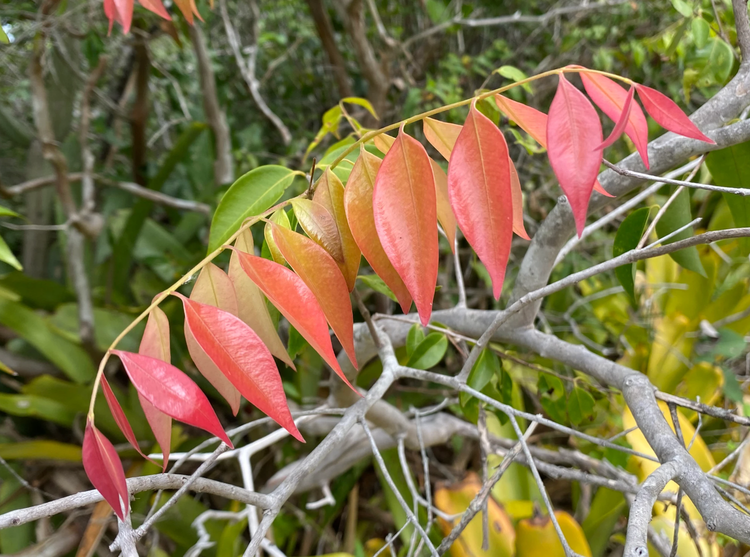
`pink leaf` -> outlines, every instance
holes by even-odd
[[[138,441],[126,416],[123,410],[109,384],[106,377],[102,376],[101,380],[102,390],[111,412],[114,419],[123,434],[131,445],[146,459],[156,464],[157,463],[144,454],[140,448]]]
[[[605,141],[598,148],[602,150],[613,144],[622,134],[628,124],[635,90],[632,86],[629,91],[623,107],[622,112],[612,131]]]
[[[274,305],[321,356],[326,363],[356,392],[346,378],[337,361],[332,346],[325,316],[314,294],[299,276],[285,267],[263,258],[241,252],[235,249],[242,268],[248,276],[264,293]]]
[[[580,75],[586,91],[596,105],[612,120],[616,122],[621,121],[628,99],[633,95],[632,91],[627,91],[621,86],[610,78],[599,74],[582,72]],[[624,132],[633,142],[647,169],[649,168],[648,151],[648,124],[641,108],[637,103],[631,100],[630,109],[625,125]]]
[[[602,150],[599,148],[603,141],[601,125],[596,111],[586,97],[561,74],[556,94],[551,105],[547,125],[548,156],[554,172],[571,206],[579,236],[585,226],[588,205],[602,159]]]
[[[513,204],[511,186],[511,173],[508,149],[502,133],[492,122],[472,105],[462,130],[453,148],[448,175],[448,186],[451,203],[460,229],[487,269],[492,279],[494,298],[499,299],[501,292],[512,239],[513,223]]]
[[[88,420],[86,424],[82,452],[82,460],[85,471],[91,482],[113,509],[118,518],[123,522],[129,511],[129,497],[125,475],[118,455],[110,441],[96,428],[92,421]]]
[[[118,19],[123,27],[123,33],[125,34],[129,33],[132,21],[133,9],[133,0],[114,0],[115,7],[118,15]]]
[[[540,144],[542,147],[547,148],[547,115],[531,107],[498,94],[495,97],[496,103],[501,111]]]
[[[273,357],[255,332],[241,320],[230,313],[209,305],[199,303],[177,294],[183,303],[186,319],[186,329],[189,328],[196,342],[217,368],[246,399],[284,428],[299,441],[304,441],[294,422],[288,407],[281,379]]]
[[[706,142],[712,144],[716,143],[700,131],[697,127],[671,99],[658,91],[640,84],[636,84],[636,88],[639,96],[646,110],[657,123],[664,128],[677,134],[686,137]]]
[[[375,181],[373,195],[373,211],[378,236],[390,261],[406,286],[415,303],[422,323],[426,325],[430,320],[438,267],[437,206],[435,180],[429,156],[419,142],[405,133],[402,129],[383,160]]]
[[[175,419],[204,430],[218,437],[231,447],[231,442],[224,431],[206,396],[200,389],[187,375],[167,362],[147,356],[113,349],[112,353],[120,358],[132,382],[140,394],[160,411]]]

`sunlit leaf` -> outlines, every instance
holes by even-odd
[[[20,271],[23,269],[21,264],[12,252],[7,244],[4,239],[0,236],[0,261],[9,265]]]
[[[414,350],[407,363],[407,367],[419,369],[430,369],[439,363],[442,359],[447,351],[448,343],[447,337],[443,333],[434,332],[427,335]]]
[[[462,127],[458,125],[440,121],[428,117],[423,120],[423,131],[428,142],[449,162],[451,153],[461,131]]]

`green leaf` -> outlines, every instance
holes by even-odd
[[[591,550],[592,557],[602,557],[606,551],[611,536],[619,519],[625,511],[627,503],[622,493],[603,487],[599,487],[593,499],[589,511],[581,526],[582,526]]]
[[[730,329],[726,328],[719,329],[719,339],[713,345],[710,351],[700,357],[701,360],[712,361],[715,359],[727,360],[737,358],[742,355],[745,350],[746,346],[745,338],[741,335]]]
[[[358,97],[349,97],[341,99],[341,102],[358,105],[363,107],[375,118],[379,120],[379,117],[371,103],[367,99]]]
[[[308,345],[307,341],[302,336],[293,326],[289,326],[289,337],[287,349],[287,353],[289,354],[290,358],[294,359],[302,350],[306,346]]]
[[[632,212],[622,223],[618,229],[615,237],[613,249],[613,257],[616,257],[635,248],[645,231],[650,211],[650,207],[643,207]],[[619,266],[615,270],[616,277],[625,290],[635,302],[635,292],[634,288],[635,276],[635,263]]]
[[[1,236],[0,239],[0,261],[1,261],[13,267],[17,270],[22,270],[22,267],[20,263],[14,255],[7,244]]]
[[[417,323],[412,326],[408,332],[406,345],[407,353],[409,357],[413,354],[420,343],[424,340],[425,336],[423,328],[420,324]]]
[[[693,13],[693,9],[692,5],[684,0],[671,0],[673,7],[684,17],[692,17]]]
[[[357,279],[361,281],[370,288],[386,296],[395,302],[397,302],[395,295],[379,276],[375,274],[369,275],[358,275]]]
[[[722,368],[724,376],[724,394],[726,398],[734,402],[739,403],[743,402],[743,393],[735,374],[731,369]]]
[[[700,49],[706,45],[710,34],[710,25],[701,17],[697,17],[692,20],[692,29],[693,39],[696,47]]]
[[[83,383],[93,378],[95,374],[95,369],[89,357],[82,347],[53,332],[46,321],[40,316],[29,308],[21,304],[0,297],[0,323],[8,327],[34,347],[75,382]]]
[[[731,73],[734,63],[734,54],[731,46],[717,36],[709,41],[709,49],[705,71],[710,73],[716,83],[721,84],[727,81]]]
[[[53,281],[33,278],[20,272],[12,272],[0,277],[0,288],[4,288],[18,295],[24,304],[34,309],[41,309],[52,311],[59,305],[66,302],[70,302],[75,300],[74,295],[62,285]]]
[[[0,473],[2,480],[0,487],[0,500],[4,503],[0,508],[0,514],[32,506],[31,494],[9,470],[3,467]],[[0,530],[0,550],[4,555],[23,554],[25,549],[36,540],[34,523],[27,523],[18,526]],[[21,477],[25,476],[26,471],[17,464],[13,464],[9,466]]]
[[[518,82],[527,79],[528,77],[524,72],[517,68],[513,66],[508,65],[504,65],[497,69],[492,73],[496,73],[514,82]],[[529,93],[533,93],[531,87],[529,83],[524,83],[521,87]]]
[[[448,346],[448,342],[447,338],[444,334],[433,332],[426,336],[424,340],[420,343],[411,355],[407,363],[407,367],[426,370],[432,368],[440,362],[445,354]]]
[[[714,179],[714,183],[721,186],[739,188],[750,189],[750,141],[709,153],[706,159],[706,164]],[[742,197],[724,193],[724,199],[729,207],[736,227],[750,227],[750,196]],[[740,240],[743,255],[750,253],[750,239],[745,238]]]
[[[0,43],[5,44],[10,44],[10,42],[9,38],[3,28],[2,24],[0,22]]]
[[[558,422],[565,422],[567,413],[565,397],[565,389],[560,379],[552,375],[541,373],[538,382],[538,391],[541,405],[550,418]]]
[[[574,387],[567,400],[567,409],[569,417],[572,423],[577,426],[586,421],[592,420],[594,416],[594,410],[595,402],[591,394],[579,387]]]
[[[19,217],[21,216],[17,213],[4,206],[0,205],[0,217]]]
[[[214,215],[211,225],[208,252],[212,252],[225,243],[233,233],[237,231],[245,219],[259,214],[266,210],[279,200],[283,193],[293,182],[295,172],[283,166],[269,165],[254,169],[241,177],[232,185],[222,198]]]
[[[656,231],[659,238],[664,237],[692,221],[689,189],[683,188],[664,213],[656,225]],[[702,265],[696,246],[670,253],[670,257],[682,267],[697,273],[705,277],[706,273]],[[665,245],[691,237],[693,232],[688,228],[661,243]]]
[[[73,424],[76,414],[61,404],[49,399],[32,395],[0,393],[0,411],[15,416],[40,418],[41,419],[69,427]]]
[[[499,360],[495,353],[488,349],[484,349],[480,354],[472,369],[467,381],[467,385],[476,390],[481,392],[496,374],[499,374],[501,370],[501,365]],[[473,397],[469,393],[459,392],[459,401],[462,407]]]

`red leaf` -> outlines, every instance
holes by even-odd
[[[703,141],[712,144],[716,143],[700,131],[697,127],[671,99],[658,91],[640,84],[635,84],[636,88],[640,98],[646,110],[653,119],[662,127],[679,135],[690,138]]]
[[[112,353],[120,358],[132,382],[140,394],[160,411],[175,419],[204,430],[218,437],[231,447],[231,442],[224,431],[206,396],[194,382],[184,373],[167,362],[147,356],[113,349]]]
[[[438,255],[436,186],[430,159],[424,148],[418,141],[404,133],[403,129],[386,155],[376,177],[373,194],[373,211],[378,236],[389,259],[406,286],[415,302],[421,321],[425,326],[429,321],[437,278]]]
[[[455,250],[456,227],[457,227],[456,219],[451,206],[448,191],[448,182],[446,173],[442,168],[435,160],[430,158],[430,162],[435,180],[437,209],[437,218],[444,231],[452,252]]]
[[[169,323],[167,316],[160,308],[155,307],[149,315],[139,349],[139,354],[159,359],[166,362],[171,362]],[[171,446],[171,435],[172,419],[155,407],[138,392],[139,400],[147,420],[162,451],[163,457],[163,470],[166,470]]]
[[[172,20],[169,14],[163,5],[161,0],[139,0],[139,2],[143,7],[152,12],[160,16],[166,20]]]
[[[313,293],[300,277],[290,270],[271,261],[234,250],[238,254],[241,267],[249,277],[265,294],[274,305],[321,356],[326,363],[351,387],[339,365],[332,347],[325,316]]]
[[[595,109],[584,95],[561,74],[556,94],[551,105],[547,124],[548,156],[552,167],[571,206],[579,236],[585,226],[588,205],[602,159],[602,133],[601,124]]]
[[[201,272],[191,293],[190,299],[199,303],[211,305],[222,309],[234,315],[238,313],[236,296],[233,284],[228,276],[216,265],[209,263]],[[217,390],[229,404],[234,415],[238,413],[241,401],[241,396],[239,391],[206,353],[201,346],[195,339],[192,328],[187,325],[187,313],[184,331],[188,350],[193,361],[200,372]]]
[[[547,148],[547,115],[531,107],[498,94],[495,98],[496,103],[501,111],[540,144],[542,147]]]
[[[423,131],[428,142],[448,161],[450,161],[450,156],[456,141],[461,131],[461,126],[433,119],[428,117],[423,120]]]
[[[264,295],[242,269],[237,253],[233,250],[229,265],[229,276],[235,288],[238,306],[238,315],[259,337],[274,356],[293,369],[296,369],[281,340],[269,312]],[[235,246],[238,250],[253,254],[252,234],[249,229],[240,234],[235,242]]]
[[[599,148],[603,150],[611,145],[621,136],[629,122],[629,118],[633,103],[632,104],[635,90],[632,86],[628,92],[620,117],[616,120],[616,124],[612,131]]]
[[[375,226],[372,204],[372,197],[375,178],[381,165],[381,159],[367,151],[362,147],[346,185],[344,201],[347,218],[353,236],[364,256],[372,268],[391,290],[398,300],[404,314],[408,313],[412,302],[411,297],[402,280],[391,264],[379,240]]]
[[[512,160],[508,158],[510,164],[511,180],[512,209],[513,213],[513,232],[525,240],[531,240],[525,229],[523,218],[523,196],[519,177]]]
[[[337,263],[344,264],[345,260],[343,248],[334,217],[323,205],[314,201],[305,199],[294,199],[292,205],[300,225],[307,235],[327,251]]]
[[[353,237],[347,221],[344,205],[344,186],[340,180],[330,169],[326,169],[319,181],[312,200],[324,206],[333,217],[339,237],[344,261],[339,266],[350,292],[354,289],[361,258],[361,252]]]
[[[633,142],[641,157],[646,168],[649,169],[648,150],[648,126],[644,113],[636,102],[627,100],[633,96],[633,89],[627,91],[617,83],[609,78],[599,74],[582,72],[580,75],[587,93],[598,107],[613,121],[620,122],[623,118],[627,102],[630,102],[630,111],[626,118],[626,124],[623,131]],[[610,139],[615,138],[613,129]]]
[[[115,20],[119,20],[119,14],[117,13],[117,9],[115,5],[114,0],[104,0],[103,7],[105,15],[109,22],[108,36],[109,34],[110,36],[112,29]]]
[[[202,304],[178,295],[183,302],[186,319],[186,329],[189,328],[196,342],[217,368],[246,399],[279,424],[298,440],[305,442],[296,426],[289,410],[279,373],[272,355],[252,329],[236,316],[213,306]]]
[[[601,185],[598,179],[594,182],[594,185],[593,190],[607,197],[614,198],[615,196],[606,191]]]
[[[302,235],[287,229],[272,224],[273,236],[279,249],[297,275],[301,278],[314,294],[329,324],[340,341],[352,364],[357,368],[357,364],[353,336],[353,317],[347,284],[339,268],[327,252],[313,241]]]
[[[483,115],[472,105],[462,130],[454,147],[448,174],[449,195],[460,229],[487,269],[492,279],[494,298],[499,299],[501,292],[512,239],[513,225],[513,205],[511,183],[511,167],[507,146],[502,133],[493,122]]]
[[[110,505],[120,520],[124,521],[129,511],[129,497],[125,475],[118,455],[110,441],[96,428],[92,421],[88,420],[86,424],[82,450],[82,460],[85,472],[93,485]]]
[[[157,463],[144,454],[140,448],[138,441],[126,416],[123,410],[109,384],[106,377],[102,376],[101,380],[102,390],[111,412],[114,419],[119,428],[130,444],[145,458],[155,464]]]

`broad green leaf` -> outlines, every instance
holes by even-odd
[[[672,6],[684,17],[691,17],[693,13],[693,8],[691,4],[687,1],[683,0],[671,0]]]
[[[690,195],[688,190],[683,188],[664,213],[656,225],[656,231],[659,238],[664,237],[692,221],[692,217],[690,205]],[[669,254],[672,259],[683,267],[706,277],[696,246],[688,248]],[[691,237],[693,232],[688,228],[661,243],[665,245]]]
[[[38,440],[36,441],[28,441],[0,444],[0,458],[7,460],[58,460],[74,462],[81,462],[81,446],[46,440]]]
[[[728,79],[732,70],[734,63],[734,55],[732,47],[720,38],[715,37],[709,41],[708,46],[707,64],[703,74],[710,74],[716,82],[714,83],[722,84]]]
[[[358,97],[346,97],[341,100],[341,102],[345,103],[358,105],[363,107],[375,118],[379,120],[379,117],[371,103],[367,99]]]
[[[20,271],[22,267],[20,263],[14,255],[7,244],[1,236],[0,238],[0,261],[5,263],[11,266]]]
[[[14,394],[0,393],[0,411],[15,416],[40,418],[41,419],[69,427],[73,424],[76,414],[61,404],[49,399],[32,395]]]
[[[623,494],[603,487],[599,487],[593,499],[589,512],[582,524],[583,529],[590,546],[592,557],[602,557],[609,543],[610,538],[619,519],[625,511],[627,503]]]
[[[508,65],[504,65],[498,68],[493,72],[513,81],[514,82],[518,82],[527,79],[528,76],[521,70],[513,66]],[[524,83],[522,86],[527,92],[532,93],[531,87],[529,83]]]
[[[692,20],[692,28],[693,40],[697,48],[702,49],[706,44],[710,34],[710,25],[701,17],[697,17]]]
[[[212,252],[226,242],[230,237],[241,225],[245,219],[259,214],[266,210],[279,200],[284,192],[293,182],[295,172],[282,166],[269,165],[254,169],[241,177],[232,185],[222,198],[212,220],[209,240],[208,253]]]
[[[473,367],[467,381],[468,386],[478,391],[482,392],[483,390],[495,375],[500,373],[501,369],[500,361],[494,352],[488,349],[484,349],[481,353]],[[469,393],[461,392],[458,399],[463,407],[472,397]]]
[[[565,396],[565,389],[562,382],[558,377],[543,373],[540,374],[537,386],[541,405],[550,418],[559,422],[565,422],[567,412]]]
[[[75,301],[75,296],[67,289],[59,283],[49,280],[36,279],[20,272],[12,272],[0,277],[0,287],[18,295],[23,303],[33,309],[41,309],[52,311],[60,304]]]
[[[370,288],[386,296],[395,302],[399,302],[394,294],[381,278],[378,275],[372,274],[370,275],[358,275],[357,279],[361,281]]]
[[[731,401],[737,403],[742,403],[744,395],[741,387],[734,372],[730,369],[722,368],[724,376],[724,396]]]
[[[576,425],[580,425],[584,422],[593,419],[595,402],[591,394],[579,387],[574,387],[567,399],[567,410],[572,424]]]
[[[426,370],[432,368],[440,362],[445,354],[448,346],[448,341],[446,336],[441,333],[434,332],[427,335],[424,340],[420,343],[411,355],[407,363],[407,367]]]
[[[706,164],[714,179],[714,183],[721,186],[750,189],[750,141],[709,153],[706,159]],[[750,226],[750,196],[742,197],[729,194],[723,194],[725,200],[731,211],[735,226],[740,227]],[[750,253],[750,239],[744,238],[740,242],[744,256]]]
[[[614,242],[613,251],[614,258],[635,248],[645,231],[650,211],[650,207],[644,207],[634,211],[622,222],[617,231]],[[635,263],[621,266],[615,269],[615,274],[618,280],[630,297],[635,301],[635,291],[634,287],[635,279]]]
[[[424,340],[425,336],[423,327],[419,324],[414,324],[409,330],[407,336],[406,347],[407,351],[407,355],[410,356],[414,353],[416,349],[421,343]]]
[[[4,206],[0,205],[0,217],[19,217],[21,216],[17,213]]]
[[[27,341],[75,382],[83,383],[93,378],[95,373],[94,367],[89,357],[82,347],[53,332],[45,320],[29,308],[21,304],[0,298],[0,322],[11,329],[22,338]]]

